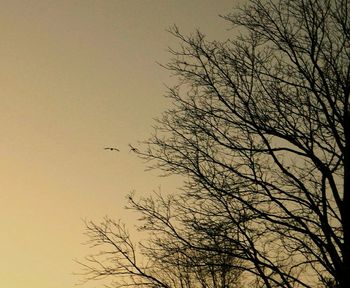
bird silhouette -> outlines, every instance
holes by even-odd
[[[129,148],[130,146],[130,151],[135,152],[135,153],[139,152],[139,150],[131,145],[132,144],[128,144]]]
[[[112,151],[116,151],[120,152],[121,151],[117,148],[111,147],[106,147],[103,149]]]

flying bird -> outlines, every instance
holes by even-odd
[[[132,144],[128,144],[129,148],[130,146],[130,151],[137,153],[139,152],[139,150],[131,145]]]
[[[103,149],[112,151],[116,151],[120,152],[121,151],[117,148],[111,147],[106,147]]]

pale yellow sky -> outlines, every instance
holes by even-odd
[[[168,191],[176,189],[176,180],[156,177],[157,172],[144,172],[145,165],[130,152],[126,144],[147,138],[151,131],[152,119],[164,110],[167,103],[163,97],[165,90],[163,83],[171,83],[168,73],[157,65],[156,61],[166,63],[169,56],[166,51],[167,47],[176,45],[176,41],[165,30],[175,22],[186,33],[198,28],[213,38],[229,38],[228,24],[217,15],[226,14],[235,3],[231,0],[108,0],[0,0],[0,97],[1,101],[0,126],[1,137],[0,146],[0,287],[13,288],[72,288],[79,278],[71,274],[80,270],[72,259],[83,257],[88,251],[81,244],[84,240],[82,219],[99,219],[107,214],[116,218],[122,218],[131,225],[135,219],[124,210],[126,194],[133,190],[142,195],[158,188]],[[107,146],[117,146],[122,152],[113,152],[102,150]],[[82,287],[97,287],[97,283],[91,283]]]

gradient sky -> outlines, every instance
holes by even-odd
[[[89,252],[81,243],[85,241],[83,219],[100,219],[106,215],[122,219],[130,225],[134,224],[136,216],[122,209],[126,203],[126,194],[134,190],[140,195],[159,189],[172,192],[179,184],[178,180],[159,178],[157,171],[145,172],[146,164],[129,152],[128,143],[136,143],[150,135],[153,118],[159,115],[167,106],[164,83],[171,84],[174,80],[156,62],[166,63],[169,56],[167,46],[176,46],[177,41],[164,30],[176,23],[186,34],[198,28],[211,38],[226,38],[230,36],[229,25],[217,15],[228,13],[234,4],[233,0],[138,0],[40,0],[0,0],[0,64],[0,130],[1,134],[0,149],[0,287],[13,288],[71,288],[80,278],[71,274],[81,269],[72,259],[80,259]],[[105,146],[117,146],[122,152],[103,151]],[[82,287],[97,287],[98,283],[90,283]]]

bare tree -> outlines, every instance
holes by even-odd
[[[152,259],[164,264],[160,259],[168,259],[172,266],[176,258],[183,268],[199,255],[197,264],[206,259],[219,259],[232,271],[240,271],[251,287],[332,287],[345,288],[350,282],[350,26],[350,3],[345,0],[251,0],[248,4],[224,18],[233,24],[233,28],[241,32],[240,36],[223,42],[208,41],[201,32],[186,37],[175,27],[170,31],[181,43],[180,49],[171,50],[172,60],[165,67],[178,77],[178,85],[168,90],[174,105],[160,118],[154,135],[146,142],[149,147],[136,153],[150,161],[151,168],[162,169],[165,173],[184,175],[187,179],[181,194],[165,201],[162,196],[137,202],[131,199],[132,207],[143,214],[144,229],[151,233],[151,244],[143,248]]]
[[[177,236],[169,234],[175,217],[165,217],[161,213],[157,214],[149,205],[157,205],[153,200],[148,199],[137,203],[131,200],[133,207],[144,211],[143,215],[147,218],[147,214],[150,213],[159,218],[159,222],[151,220],[144,221],[145,225],[139,228],[154,233],[147,243],[136,243],[132,241],[125,225],[106,217],[103,222],[97,224],[93,222],[86,222],[86,234],[90,240],[86,243],[99,252],[86,257],[84,261],[78,261],[84,268],[81,274],[85,281],[111,279],[110,284],[105,287],[125,287],[129,286],[175,288],[236,288],[239,283],[240,271],[232,268],[233,258],[227,255],[215,253],[204,250],[197,250],[182,244]],[[159,194],[158,203],[164,200]]]

